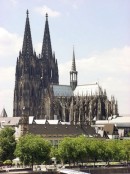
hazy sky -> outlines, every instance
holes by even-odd
[[[55,53],[59,66],[60,84],[69,84],[69,72],[71,67],[73,44],[75,48],[76,64],[78,75],[78,84],[86,84],[98,82],[107,92],[109,99],[113,94],[118,101],[120,114],[130,114],[130,39],[130,0],[0,0],[0,113],[3,107],[6,109],[8,116],[12,116],[13,104],[13,94],[15,78],[15,70],[16,60],[22,47],[26,16],[26,11],[28,8],[32,35],[33,47],[37,54],[41,53],[41,45],[43,38],[45,19],[45,13],[47,12],[49,16],[49,24],[52,44],[52,48]]]

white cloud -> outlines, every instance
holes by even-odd
[[[56,17],[60,16],[60,12],[56,11],[51,9],[45,5],[44,6],[35,8],[35,12],[36,11],[42,15],[43,16],[45,16],[46,13],[48,13],[49,17]]]
[[[9,116],[9,117],[13,115],[13,90],[9,89],[4,89],[6,90],[0,90],[0,115],[3,109],[4,107],[6,111],[8,116]]]
[[[6,56],[8,57],[17,53],[18,53],[18,50],[20,50],[22,41],[22,36],[21,38],[18,34],[14,33],[11,33],[9,32],[5,29],[1,27],[0,28],[0,53],[1,59],[3,55],[4,57],[6,52]]]
[[[77,68],[79,65],[79,69],[83,71],[85,70],[90,72],[101,73],[99,72],[106,73],[115,73],[122,72],[123,74],[125,73],[129,73],[130,61],[129,56],[130,58],[130,47],[127,46],[121,49],[116,49],[116,48],[106,52],[100,53],[102,54],[94,55],[93,57],[87,58],[82,59],[82,62],[81,60],[77,60]]]
[[[12,116],[13,110],[13,93],[15,78],[15,67],[13,66],[8,67],[8,65],[12,65],[14,60],[15,62],[18,55],[18,50],[20,50],[22,41],[22,36],[21,38],[18,34],[9,32],[5,29],[1,27],[0,28],[0,59],[1,63],[0,68],[0,105],[0,114],[4,106],[6,110],[8,115],[11,116]],[[3,63],[4,61],[4,65]]]
[[[129,108],[130,100],[130,83],[129,79],[130,75],[130,47],[126,46],[125,47],[120,49],[118,48],[113,49],[106,52],[101,53],[88,58],[83,58],[77,59],[76,57],[76,62],[78,74],[78,84],[86,84],[98,81],[103,88],[107,90],[108,95],[109,99],[113,94],[119,103],[119,109],[120,113],[130,113],[130,106]],[[67,82],[69,85],[69,70],[70,72],[72,61],[71,63],[70,61],[63,64],[60,64],[59,67],[60,82],[64,84]]]
[[[0,74],[0,80],[1,84],[7,82],[9,83],[10,82],[14,81],[15,68],[13,67],[0,67],[0,72],[1,76]]]
[[[40,41],[38,44],[37,42],[34,46],[36,53],[36,54],[40,54],[42,49],[42,43]]]
[[[85,1],[86,3],[86,0],[61,0],[62,3],[66,5],[70,6],[74,9],[77,10],[79,7],[80,6],[84,4]]]
[[[79,77],[80,83],[85,83],[85,81],[87,82],[93,77],[92,81],[93,80],[97,81],[96,80],[102,77],[103,78],[110,76],[116,76],[120,77],[129,75],[130,73],[130,47],[127,46],[121,49],[113,49],[109,51],[98,54],[88,58],[81,58],[77,59],[76,57],[76,63],[77,69],[79,73]],[[72,62],[69,61],[64,64],[60,64],[59,67],[60,70],[62,75],[63,76],[65,71],[70,71]],[[65,79],[63,78],[60,80]]]
[[[19,0],[9,0],[14,6],[17,5],[18,1]]]
[[[72,62],[70,61],[68,62],[66,62],[58,65],[59,69],[59,75],[60,81],[59,79],[60,83],[61,84],[69,84],[69,74],[71,67]]]
[[[0,113],[1,113],[3,108],[5,108],[7,112],[8,116],[12,116],[13,110],[13,95],[14,83],[15,79],[14,76],[15,72],[15,68],[13,67],[5,67],[7,68],[1,67],[0,70],[0,80],[1,84],[0,87]]]

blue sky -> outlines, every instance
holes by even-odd
[[[15,77],[14,78],[16,61],[19,51],[22,47],[22,46],[26,15],[26,10],[29,9],[29,14],[32,36],[33,46],[36,51],[37,55],[41,52],[41,44],[43,39],[43,35],[45,22],[45,13],[47,12],[49,16],[49,24],[53,51],[55,51],[56,57],[58,59],[60,79],[60,83],[65,84],[69,84],[69,73],[71,66],[73,44],[75,48],[76,62],[78,74],[78,84],[87,84],[97,82],[106,90],[109,98],[110,98],[113,94],[118,101],[120,114],[130,114],[130,79],[129,81],[130,73],[130,0],[54,0],[1,0],[0,11],[0,79],[0,113],[4,106],[8,115],[12,117],[13,103],[13,93]]]

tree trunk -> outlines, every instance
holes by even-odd
[[[33,155],[32,156],[32,160],[31,167],[33,171],[33,166],[34,162]]]

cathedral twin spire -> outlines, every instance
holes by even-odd
[[[25,55],[29,55],[27,56],[33,55],[33,51],[32,40],[30,26],[29,17],[29,13],[27,9],[26,15],[27,13],[25,28],[24,37],[23,41],[22,54]]]
[[[20,116],[23,112],[22,108],[25,107],[28,114],[29,115],[36,115],[37,119],[41,114],[43,105],[42,101],[41,96],[44,96],[44,92],[50,84],[54,83],[57,84],[59,83],[59,78],[57,61],[53,55],[52,54],[51,42],[49,28],[48,20],[48,16],[46,13],[46,18],[44,34],[43,41],[41,56],[36,56],[36,54],[33,50],[31,31],[29,19],[29,14],[28,9],[26,13],[26,18],[24,34],[23,42],[22,51],[19,52],[19,56],[17,59],[15,78],[14,100],[14,104],[13,113],[14,116]]]
[[[31,33],[29,18],[29,12],[27,9],[26,15],[27,13],[26,20],[24,35],[23,44],[22,50],[22,54],[25,55],[33,55],[33,47]],[[41,55],[44,59],[46,56],[46,59],[48,59],[52,57],[52,53],[51,42],[49,29],[48,18],[48,14],[46,14],[46,18],[45,27],[43,40],[42,49]]]
[[[50,65],[52,60],[50,60],[54,57],[54,60],[53,60],[56,65],[56,68],[58,72],[58,68],[57,61],[54,56],[52,55],[52,51],[50,35],[49,28],[48,19],[48,15],[46,12],[46,19],[44,33],[43,41],[42,46],[41,57],[44,62],[46,62],[46,70],[51,69]],[[26,15],[27,13],[26,20],[24,35],[22,51],[22,55],[26,57],[29,57],[33,55],[33,47],[31,33],[29,18],[29,12],[27,9]],[[70,74],[72,74],[72,80],[70,81],[77,81],[77,74],[75,60],[75,56],[74,47],[73,50],[73,54],[72,67],[71,72],[74,72]],[[51,72],[48,73],[51,74]],[[59,79],[56,80],[59,81]],[[76,82],[75,86],[77,84]],[[50,70],[53,71],[55,70]],[[58,73],[57,75],[59,76]],[[47,77],[50,78],[52,77]],[[74,76],[74,80],[73,78]]]
[[[46,18],[45,27],[43,40],[42,49],[41,56],[42,54],[43,58],[47,57],[45,58],[48,59],[52,57],[52,51],[51,42],[49,29],[48,18],[48,14],[46,14]]]

